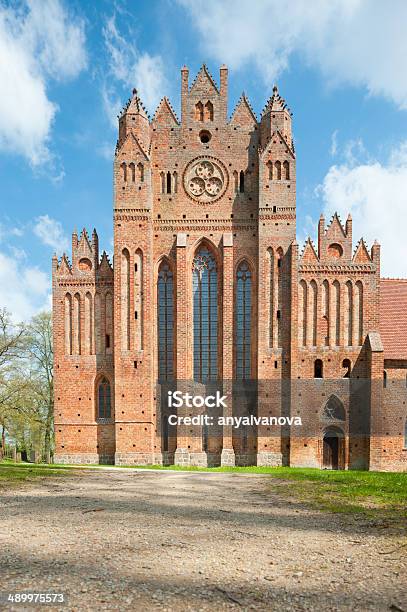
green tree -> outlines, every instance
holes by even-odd
[[[22,391],[26,384],[26,380],[23,377],[15,375],[21,370],[21,364],[24,359],[24,352],[26,337],[26,328],[22,325],[13,325],[10,313],[4,308],[0,308],[0,420],[2,449],[5,448],[7,424],[8,424],[13,406],[17,403]]]
[[[32,318],[27,330],[26,349],[30,367],[29,385],[28,389],[30,396],[26,398],[31,408],[31,413],[36,415],[38,419],[42,422],[44,435],[44,453],[48,462],[54,446],[53,425],[54,395],[53,372],[53,354],[52,317],[50,312],[42,312]]]

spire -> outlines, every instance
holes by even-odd
[[[273,93],[267,102],[263,111],[263,115],[270,111],[282,111],[286,110],[287,112],[291,114],[290,110],[287,105],[285,99],[280,96],[277,85],[273,85]]]
[[[128,101],[122,111],[122,114],[126,113],[131,114],[137,114],[149,121],[149,117],[147,112],[139,96],[136,88],[133,88],[132,93],[132,97]]]
[[[142,102],[137,90],[134,87],[131,97],[123,108],[119,116],[119,134],[118,145],[116,148],[116,154],[125,140],[129,133],[133,133],[141,143],[144,151],[148,151],[150,143],[150,127],[148,114]]]

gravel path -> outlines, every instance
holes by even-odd
[[[333,515],[308,509],[295,502],[287,503],[281,496],[282,484],[265,476],[213,473],[192,473],[103,470],[85,470],[70,476],[37,481],[10,491],[0,490],[0,591],[66,592],[68,596],[68,610],[209,610],[213,611],[234,609],[283,611],[300,610],[407,610],[406,558],[400,537],[360,516]],[[8,610],[23,608],[7,606]]]

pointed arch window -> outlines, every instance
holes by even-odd
[[[123,249],[121,256],[121,335],[121,342],[122,350],[130,350],[130,255],[127,249]]]
[[[238,193],[239,189],[239,176],[237,171],[236,170],[233,172],[234,188],[235,193]]]
[[[204,117],[205,121],[213,121],[214,113],[213,109],[213,105],[210,100],[205,103],[204,112]]]
[[[192,268],[193,294],[193,365],[194,379],[198,381],[213,380],[218,378],[218,274],[216,262],[213,253],[205,246],[201,246],[194,257]]]
[[[88,291],[85,295],[85,308],[84,334],[85,336],[84,341],[85,349],[85,353],[89,355],[93,353],[93,301],[91,293]]]
[[[167,194],[171,194],[172,188],[171,190],[172,186],[171,174],[168,170],[166,177],[166,192]]]
[[[70,355],[72,354],[72,297],[68,292],[65,297],[65,331],[65,354]]]
[[[287,160],[283,162],[284,178],[285,180],[289,180],[290,178],[290,172],[289,163]]]
[[[98,385],[98,391],[97,396],[98,400],[97,411],[98,418],[111,419],[111,388],[109,382],[104,376],[100,381]]]
[[[308,289],[307,284],[304,280],[300,280],[300,288],[299,311],[299,319],[300,323],[299,328],[299,337],[301,346],[306,346],[307,342],[308,310],[308,306],[307,302],[308,296]]]
[[[145,181],[144,180],[144,167],[142,163],[140,161],[137,165],[138,176],[138,180],[141,182]]]
[[[174,372],[174,365],[173,361],[174,349],[174,281],[172,271],[167,261],[163,261],[160,265],[158,273],[157,286],[157,314],[158,336],[158,372],[159,380],[169,380],[173,378]]]
[[[200,121],[202,122],[204,119],[204,108],[202,102],[199,101],[195,106],[195,120]]]
[[[268,161],[267,163],[268,175],[268,180],[273,180],[273,165],[272,161]]]
[[[244,193],[245,189],[245,181],[244,172],[242,169],[239,174],[239,191],[240,193]]]
[[[122,174],[122,179],[125,183],[127,180],[127,166],[125,162],[122,162],[120,166]]]
[[[281,162],[277,160],[275,163],[276,177],[277,180],[281,180]]]
[[[129,165],[129,168],[131,176],[131,181],[134,182],[135,182],[135,165],[132,161]]]
[[[251,297],[252,277],[250,269],[247,262],[243,260],[238,267],[236,275],[236,372],[237,379],[249,379],[251,376]]]
[[[345,411],[343,403],[339,399],[336,395],[331,395],[325,405],[322,416],[323,420],[336,420],[345,421]]]

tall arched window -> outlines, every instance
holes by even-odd
[[[307,299],[308,301],[307,289],[307,285],[305,281],[301,279],[300,284],[299,311],[299,340],[301,346],[306,346],[307,342],[308,308]]]
[[[98,385],[98,393],[97,395],[98,399],[97,414],[98,418],[111,418],[111,390],[109,381],[104,377],[100,381]]]
[[[235,312],[236,320],[236,377],[239,379],[249,379],[251,376],[251,281],[252,283],[251,274],[247,261],[242,261],[237,269],[236,288],[236,308]]]
[[[199,101],[195,106],[195,120],[199,121],[203,121],[204,117],[204,110],[202,102]]]
[[[207,101],[205,105],[204,111],[205,117],[205,121],[213,121],[214,112],[213,111],[213,104],[209,101]]]
[[[356,281],[356,301],[355,324],[355,328],[356,344],[360,346],[363,344],[363,286],[361,281]]]
[[[283,164],[284,174],[284,178],[285,180],[289,180],[290,178],[289,163],[288,161],[284,161]]]
[[[201,246],[194,257],[192,269],[193,281],[193,353],[194,379],[200,381],[217,379],[218,375],[218,276],[216,262],[212,252],[205,246]]]
[[[113,297],[110,291],[106,293],[105,300],[105,340],[104,338],[105,346],[105,350],[107,354],[111,354],[113,350]]]
[[[72,354],[72,300],[71,296],[68,292],[65,297],[65,354],[70,355]]]
[[[238,193],[239,189],[239,182],[238,173],[236,170],[233,172],[234,188],[235,193]]]
[[[345,346],[352,346],[353,330],[353,287],[351,281],[346,281],[345,289],[344,298],[345,296],[344,311],[345,325],[344,334],[345,336],[344,341]]]
[[[268,344],[271,349],[274,344],[274,297],[275,293],[274,286],[274,253],[271,247],[268,250],[268,264],[269,268],[268,273],[268,280],[269,284],[268,291],[268,329],[269,333]]]
[[[284,253],[281,247],[278,247],[276,254],[276,272],[275,276],[276,300],[276,317],[277,337],[277,341],[276,346],[280,348],[282,345],[282,332],[283,296],[283,289],[284,277],[282,273],[283,257]]]
[[[140,161],[137,165],[138,175],[138,180],[141,182],[145,181],[144,180],[144,167],[142,163]]]
[[[178,175],[177,171],[174,171],[173,175],[173,179],[174,193],[177,193],[178,189]]]
[[[72,325],[73,333],[73,354],[81,355],[81,298],[78,292],[74,295],[73,308],[73,327]]]
[[[122,162],[120,166],[122,174],[122,179],[123,181],[127,181],[127,166],[125,162]]]
[[[330,321],[329,316],[330,312],[329,293],[329,284],[327,280],[324,280],[322,286],[322,336],[324,345],[328,347],[330,340],[329,333],[330,335]]]
[[[171,194],[172,189],[170,188],[172,187],[171,182],[172,184],[171,178],[171,174],[168,170],[166,177],[166,192],[167,194]]]
[[[94,300],[94,340],[95,352],[98,356],[103,352],[102,339],[102,315],[101,296],[99,292],[96,292]]]
[[[143,350],[143,316],[144,312],[143,303],[143,257],[141,249],[137,249],[134,256],[134,346],[135,350]]]
[[[273,178],[273,165],[272,161],[268,161],[267,163],[268,175],[268,180],[272,180]]]
[[[281,162],[277,160],[275,163],[276,177],[277,180],[281,180]]]
[[[317,346],[318,334],[317,324],[318,320],[317,312],[318,308],[318,287],[315,280],[311,280],[310,285],[310,301],[311,299],[310,308],[310,327],[311,325],[310,334],[310,339],[312,346]]]
[[[122,350],[130,350],[130,256],[127,249],[123,249],[121,257],[121,340]]]
[[[173,274],[168,263],[164,260],[160,265],[158,273],[157,286],[157,309],[158,343],[158,374],[159,380],[168,380],[173,378],[174,372],[173,358],[174,352],[174,291]]]
[[[89,355],[93,353],[93,302],[91,293],[87,292],[85,296],[85,307],[84,338],[84,342],[85,354]]]
[[[240,193],[244,193],[245,189],[244,180],[244,172],[242,169],[239,174],[239,191]]]
[[[339,282],[335,280],[333,284],[333,300],[335,312],[334,317],[334,341],[337,346],[341,345],[340,344],[341,322],[341,316],[340,287]]]
[[[134,182],[135,182],[135,165],[132,161],[129,165],[129,168],[131,177],[131,181]]]

